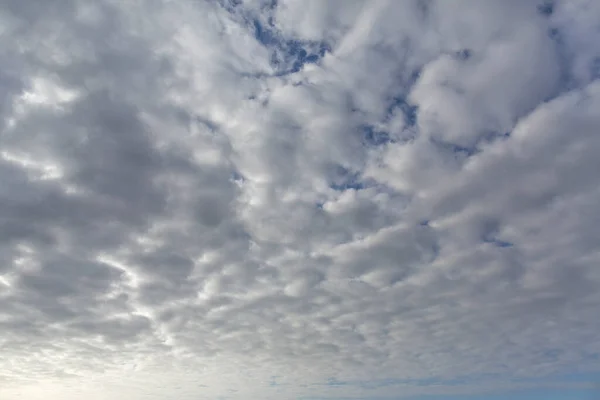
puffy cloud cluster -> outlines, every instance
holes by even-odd
[[[322,1],[318,0],[197,2],[156,0],[147,2],[6,0],[0,10],[0,349],[0,395],[8,400],[29,399],[198,398],[392,397],[401,395],[469,392],[527,385],[528,379],[596,371],[600,354],[600,252],[600,156],[600,4],[592,0],[558,1]]]

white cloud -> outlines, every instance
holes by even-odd
[[[45,1],[7,2],[1,11],[0,72],[0,180],[0,393],[3,399],[147,398],[203,398],[390,397],[402,394],[468,393],[534,385],[521,380],[596,370],[599,351],[597,312],[600,305],[598,263],[600,192],[597,187],[600,93],[598,78],[600,7],[591,1],[556,2],[544,16],[537,1],[306,2],[302,1],[138,2],[99,1],[93,4],[62,0],[49,7]]]

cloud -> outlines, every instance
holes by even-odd
[[[595,372],[600,351],[596,313],[600,304],[598,263],[600,192],[597,187],[600,93],[598,77],[600,7],[594,2],[480,1],[335,2],[264,1],[89,3],[63,0],[52,3],[7,1],[0,14],[3,39],[0,43],[0,180],[0,385],[3,398],[105,399],[124,394],[132,398],[356,398],[481,391],[535,385],[535,379]]]

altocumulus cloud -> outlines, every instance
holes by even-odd
[[[0,393],[3,399],[217,399],[290,399],[300,397],[378,397],[470,391],[547,376],[598,370],[600,347],[600,185],[600,2],[589,0],[557,1],[350,1],[232,1],[3,0],[0,5]]]

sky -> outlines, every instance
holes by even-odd
[[[0,0],[0,400],[399,400],[600,400],[600,0],[579,0]]]

